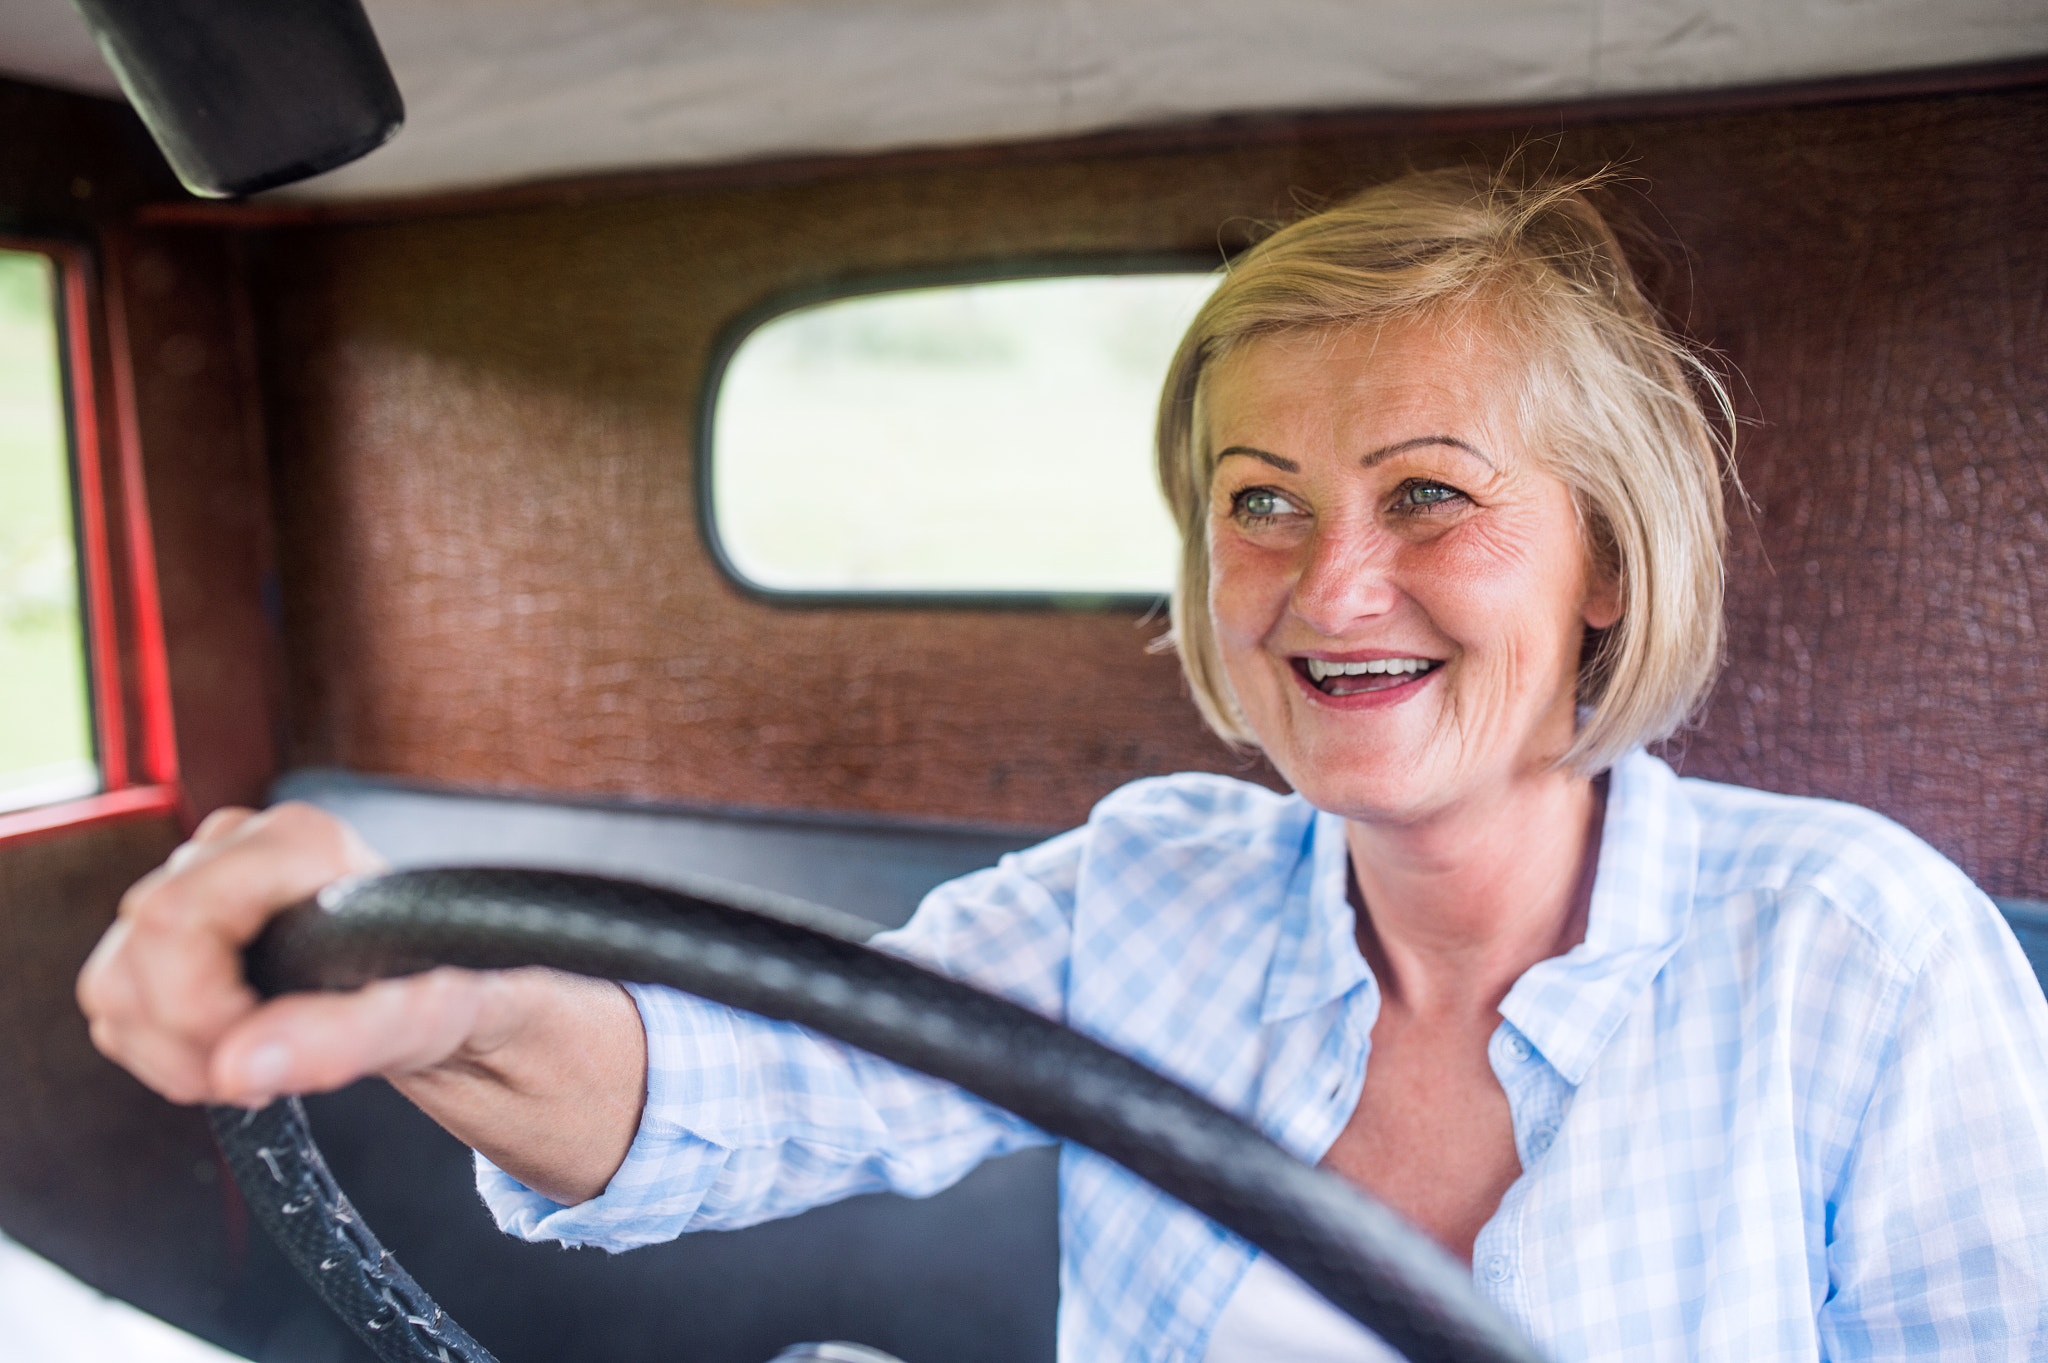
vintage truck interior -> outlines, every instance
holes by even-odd
[[[1277,779],[1205,733],[1157,636],[1169,563],[1144,505],[1149,452],[1096,372],[1127,362],[1140,392],[1210,272],[1270,223],[1403,169],[1523,155],[1570,167],[1626,166],[1648,280],[1675,323],[1723,357],[1742,411],[1726,670],[1702,718],[1665,753],[1684,773],[1861,802],[1907,823],[1996,896],[2040,971],[2048,959],[2048,159],[2048,12],[2016,0],[1821,6],[1790,15],[1763,0],[1463,6],[964,3],[371,0],[408,123],[386,146],[302,184],[221,200],[182,187],[77,14],[63,0],[0,0],[0,391],[0,1026],[0,1232],[82,1282],[238,1355],[281,1363],[371,1358],[253,1227],[198,1113],[163,1104],[93,1052],[70,990],[120,895],[213,808],[297,797],[342,813],[398,866],[488,863],[733,880],[897,924],[930,886],[1070,824],[1122,781],[1185,768]],[[421,1282],[507,1363],[572,1357],[762,1363],[796,1340],[857,1339],[919,1363],[1050,1360],[1057,1285],[1052,1155],[1002,1158],[928,1202],[863,1197],[780,1223],[607,1257],[501,1237],[474,1196],[467,1152],[378,1083],[307,1103],[338,1178]],[[962,420],[898,463],[773,463],[776,449],[837,450],[843,422],[899,422],[876,395]],[[1065,407],[1113,433],[1100,466],[1040,455]],[[862,346],[897,365],[836,377],[816,367]],[[988,329],[1055,318],[1058,354]],[[996,360],[1032,377],[1021,391],[986,389]]]

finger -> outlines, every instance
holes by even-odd
[[[150,873],[122,898],[121,914],[151,929],[201,927],[246,941],[278,908],[304,899],[339,877],[381,869],[381,863],[353,831],[333,817],[307,804],[286,803],[236,821],[232,829],[202,842],[187,843],[182,861]]]
[[[258,811],[244,807],[229,806],[214,810],[203,819],[194,831],[189,840],[190,844],[203,844],[229,835],[256,815]]]
[[[132,928],[126,920],[117,919],[103,935],[82,967],[75,985],[76,1000],[89,1019],[126,1014],[139,1006],[139,997],[126,973],[124,955]]]
[[[215,819],[204,841],[188,844],[181,861],[152,873],[123,896],[119,918],[82,969],[77,994],[88,1017],[98,1024],[108,1053],[147,1080],[187,1093],[193,1066],[206,1075],[213,1045],[232,1024],[255,1008],[257,999],[241,978],[239,949],[278,907],[304,897],[343,873],[374,868],[377,860],[343,824],[309,806],[289,805],[259,814],[238,811]]]
[[[197,827],[188,840],[172,851],[165,864],[165,869],[174,873],[191,862],[206,844],[227,838],[258,812],[252,809],[237,807],[224,807],[209,814]]]
[[[192,1041],[210,1042],[256,1003],[241,979],[239,951],[280,907],[303,899],[344,874],[376,868],[378,861],[344,824],[309,806],[288,804],[236,821],[232,830],[190,847],[183,864],[154,873],[125,895],[120,913],[132,928],[120,951],[132,969],[143,1012]]]
[[[155,1005],[144,987],[142,972],[138,969],[134,924],[119,920],[109,928],[81,970],[75,989],[80,1008],[94,1027],[95,1040],[109,1057],[126,1063],[127,1051],[110,1043],[111,1039],[151,1028],[185,1043],[195,1035],[217,1030],[254,1004],[254,999],[233,970],[216,967],[213,973],[231,996],[221,1007],[217,1018],[194,1015],[188,1002],[168,1012]],[[183,954],[189,944],[173,942],[170,949]]]
[[[223,1036],[213,1053],[207,1086],[226,1100],[251,1106],[281,1094],[331,1091],[368,1075],[412,1073],[439,1065],[463,1049],[475,1027],[491,985],[488,975],[443,967],[412,977],[375,982],[350,994],[293,994],[265,1004]]]
[[[149,1086],[175,1101],[192,1102],[209,1097],[208,1046],[193,1034],[207,1031],[189,1018],[174,1019],[175,1025],[166,1025],[166,1019],[152,1015],[140,985],[129,943],[133,925],[118,920],[103,938],[80,973],[76,991],[80,1006],[90,1023],[89,1036],[101,1053],[128,1069]],[[236,977],[226,986],[232,993],[225,1021],[255,1005],[253,997]]]
[[[216,1100],[205,1051],[153,1029],[123,1026],[95,1020],[89,1029],[94,1046],[160,1095],[180,1104]]]
[[[162,1030],[169,1035],[200,1047],[210,1047],[231,1025],[257,1007],[258,997],[242,977],[239,937],[212,930],[201,924],[172,928],[134,925],[120,963],[133,999],[133,1020]]]

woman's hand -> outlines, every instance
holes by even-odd
[[[625,1155],[637,1126],[645,1079],[644,1037],[632,1001],[618,986],[542,970],[475,972],[445,968],[344,993],[300,994],[261,1003],[241,975],[240,952],[274,914],[342,876],[377,871],[383,864],[346,825],[310,805],[284,804],[262,813],[236,808],[211,814],[189,842],[124,895],[117,918],[83,968],[76,990],[96,1047],[173,1102],[261,1105],[280,1095],[334,1090],[369,1074],[388,1077],[446,1127],[528,1185],[562,1202],[579,1202],[600,1192]]]
[[[383,864],[346,825],[310,805],[286,804],[265,812],[225,808],[207,817],[189,842],[125,893],[117,917],[81,971],[77,993],[96,1047],[173,1102],[259,1105],[280,1094],[332,1089],[390,1064],[399,996],[301,996],[262,1006],[241,975],[240,953],[274,914],[343,875],[378,871]],[[418,983],[402,982],[395,995],[421,994]]]

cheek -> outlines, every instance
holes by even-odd
[[[1277,618],[1277,603],[1284,603],[1288,593],[1287,572],[1270,551],[1249,545],[1233,536],[1211,532],[1208,604],[1218,639],[1241,646],[1252,646],[1265,636]]]
[[[1581,551],[1573,537],[1560,537],[1548,528],[1497,518],[1460,527],[1418,552],[1429,556],[1417,575],[1428,582],[1433,616],[1449,634],[1472,647],[1506,646],[1526,655],[1529,648],[1569,650],[1585,588]]]

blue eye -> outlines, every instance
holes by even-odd
[[[1457,490],[1439,483],[1419,481],[1405,485],[1399,493],[1398,504],[1403,507],[1418,508],[1435,506],[1463,497]]]
[[[1297,513],[1299,509],[1278,493],[1270,489],[1254,488],[1242,492],[1236,496],[1234,510],[1240,515],[1253,520],[1268,519]]]

